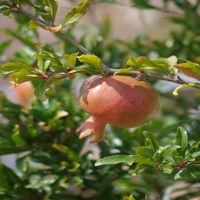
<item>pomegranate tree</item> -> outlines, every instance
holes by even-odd
[[[127,76],[118,75],[112,76],[103,76],[100,75],[96,76],[92,76],[86,80],[83,84],[80,89],[79,101],[81,106],[85,111],[91,115],[77,130],[80,138],[83,138],[90,135],[93,142],[101,140],[103,137],[103,133],[105,125],[108,124],[124,128],[128,128],[137,126],[144,123],[153,117],[157,111],[159,107],[159,96],[150,84],[144,81],[137,80],[131,77]]]

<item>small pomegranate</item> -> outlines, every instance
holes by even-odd
[[[108,124],[114,125],[118,127],[127,128],[134,127],[144,123],[153,117],[157,111],[159,107],[159,96],[150,84],[149,84],[144,81],[140,81],[132,78],[133,77],[119,75],[113,76],[103,76],[99,75],[97,76],[92,76],[86,80],[83,84],[80,89],[79,101],[81,106],[85,111],[91,115],[77,130],[77,133],[80,133],[79,138],[83,138],[87,136],[91,136],[91,140],[94,142],[101,140],[103,137],[103,133],[105,125]]]
[[[18,103],[24,106],[27,106],[34,97],[34,90],[31,82],[27,81],[27,82],[22,83],[18,85],[15,88],[14,86],[14,90],[15,90]]]

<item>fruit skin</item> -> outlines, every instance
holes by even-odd
[[[34,90],[32,85],[31,82],[27,81],[27,82],[22,83],[18,85],[15,88],[14,86],[14,90],[15,90],[18,102],[19,103],[24,106],[27,106],[34,97]]]
[[[92,137],[92,141],[98,141],[102,139],[103,135],[103,130],[106,124],[109,124],[124,128],[128,128],[137,126],[144,123],[150,119],[155,115],[158,110],[159,106],[159,96],[156,92],[151,85],[144,81],[140,81],[132,78],[133,77],[119,75],[113,76],[97,76],[93,76],[86,80],[83,84],[80,89],[79,101],[81,106],[85,111],[92,116],[82,124],[77,131],[81,135],[78,137],[82,138],[91,135]]]

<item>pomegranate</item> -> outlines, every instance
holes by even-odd
[[[87,136],[91,136],[91,140],[94,142],[101,140],[103,137],[103,133],[105,125],[108,124],[114,125],[118,127],[127,128],[134,127],[144,123],[153,117],[157,111],[159,107],[159,96],[156,92],[151,85],[144,81],[140,81],[132,78],[133,77],[119,75],[113,76],[103,76],[100,75],[96,76],[92,76],[84,82],[80,89],[79,101],[81,106],[85,111],[91,115],[77,130],[77,133],[79,133],[79,138],[83,138]]]
[[[33,98],[34,96],[34,90],[31,82],[27,81],[27,82],[22,83],[18,85],[15,88],[14,86],[14,90],[15,90],[18,102],[19,103],[24,106],[27,106]]]

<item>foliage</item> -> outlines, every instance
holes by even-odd
[[[76,5],[64,16],[61,24],[54,24],[59,13],[58,2],[46,0],[39,1],[23,0],[0,0],[0,13],[10,17],[15,20],[17,25],[15,30],[11,29],[2,30],[11,38],[0,43],[0,58],[2,62],[0,66],[0,73],[11,80],[13,85],[28,81],[31,81],[34,87],[36,97],[28,108],[14,103],[7,99],[3,93],[0,97],[0,156],[17,153],[16,166],[13,170],[1,162],[0,167],[0,199],[4,200],[11,199],[15,200],[30,199],[72,199],[93,199],[97,200],[108,199],[116,200],[124,198],[124,200],[145,199],[166,199],[187,200],[191,197],[200,195],[199,190],[200,144],[199,135],[200,125],[198,105],[200,101],[199,89],[200,85],[199,33],[200,21],[199,11],[200,1],[174,1],[163,0],[163,7],[159,7],[150,1],[130,0],[130,5],[138,9],[152,9],[156,11],[168,13],[167,19],[175,26],[180,26],[180,30],[172,31],[164,41],[156,40],[152,41],[148,35],[141,35],[130,41],[122,41],[111,39],[109,35],[112,23],[106,18],[96,33],[91,31],[89,35],[83,34],[79,40],[76,37],[77,22],[87,13],[93,1],[85,0],[81,1]],[[74,90],[83,78],[93,74],[120,74],[129,75],[139,79],[144,78],[151,82],[160,92],[161,107],[158,117],[144,125],[133,129],[122,129],[115,127],[108,126],[105,140],[94,146],[100,153],[98,162],[89,146],[87,152],[83,150],[89,141],[84,140],[78,140],[75,130],[87,115],[79,107]],[[39,27],[54,34],[56,42],[43,45],[40,40]],[[20,41],[23,47],[10,57],[6,57],[6,51],[15,39]],[[181,188],[183,180],[189,189],[182,188],[185,194],[178,196],[172,194]],[[174,90],[166,91],[169,82],[163,82],[163,80],[180,84]],[[95,1],[121,5],[121,1],[115,0]],[[190,96],[185,92],[179,92],[179,90],[190,87]],[[182,78],[184,74],[194,79],[187,81]],[[175,11],[170,10],[171,3],[175,7]],[[30,9],[31,15],[26,9]]]

